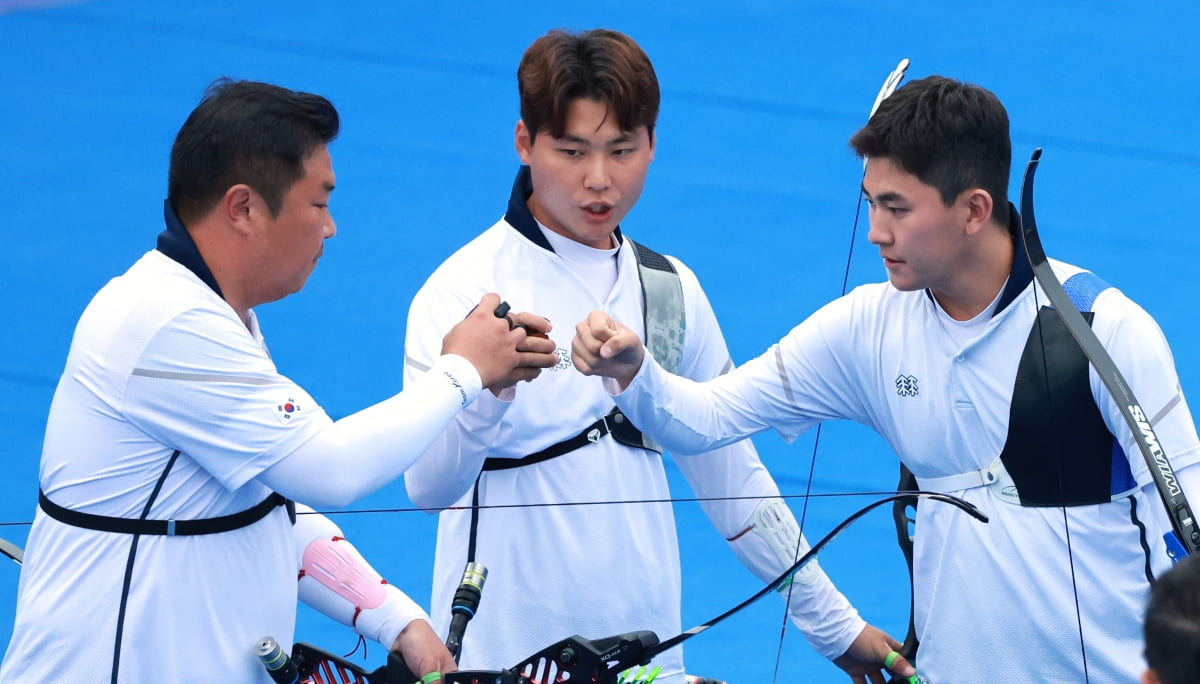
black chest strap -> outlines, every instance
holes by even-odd
[[[187,520],[168,520],[134,519],[104,516],[68,509],[52,501],[39,489],[39,505],[45,513],[56,520],[72,526],[93,530],[123,534],[169,536],[189,536],[222,533],[245,527],[262,519],[277,506],[287,506],[290,519],[295,520],[294,503],[277,493],[273,493],[251,508],[232,514],[210,518]]]
[[[656,360],[668,371],[675,372],[682,357],[686,328],[685,304],[679,275],[668,259],[657,252],[626,238],[634,252],[642,291],[643,318],[647,346]],[[543,462],[569,453],[609,435],[623,445],[662,453],[662,448],[630,422],[615,406],[609,413],[585,427],[576,435],[520,458],[486,458],[473,486],[467,560],[474,563],[479,521],[479,488],[483,472],[511,469]]]
[[[135,519],[105,516],[68,509],[50,500],[40,487],[38,498],[39,506],[48,516],[62,523],[85,529],[129,535],[129,548],[117,614],[110,683],[115,684],[119,681],[124,631],[129,597],[133,580],[138,543],[142,535],[165,536],[189,536],[222,533],[242,528],[259,521],[278,506],[286,506],[291,521],[295,523],[295,506],[293,502],[274,492],[253,507],[233,514],[205,519],[181,520],[154,520],[147,517],[158,497],[168,476],[181,454],[178,449],[171,455],[144,505],[141,518]]]
[[[666,257],[645,246],[626,238],[634,252],[643,296],[643,316],[647,348],[662,367],[670,372],[675,372],[681,359],[686,329],[684,302],[681,281],[674,267]],[[576,435],[520,458],[486,458],[481,471],[504,470],[542,462],[571,452],[610,434],[621,444],[662,453],[662,447],[634,426],[615,406],[609,413],[584,428]]]
[[[610,412],[582,430],[574,436],[559,442],[537,452],[520,458],[486,458],[482,468],[483,471],[504,470],[539,463],[571,452],[579,448],[598,441],[605,436],[611,434],[614,439],[622,444],[638,448],[645,448],[642,433],[629,421],[619,409],[614,407]]]

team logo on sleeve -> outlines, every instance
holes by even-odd
[[[918,386],[918,379],[914,376],[901,374],[896,378],[895,383],[898,396],[914,397],[918,395],[919,391]]]
[[[301,410],[301,406],[292,398],[288,398],[287,400],[277,404],[276,415],[282,424],[288,424],[298,415]]]

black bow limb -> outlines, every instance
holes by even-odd
[[[1034,211],[1034,181],[1042,150],[1036,147],[1028,163],[1022,185],[1020,223],[1026,252],[1036,279],[1053,307],[1095,370],[1117,405],[1147,465],[1172,526],[1173,536],[1166,536],[1167,545],[1180,556],[1200,552],[1200,530],[1167,455],[1128,384],[1111,357],[1065,291],[1049,264],[1038,233]]]

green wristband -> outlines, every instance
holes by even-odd
[[[442,678],[442,673],[435,670],[424,675],[421,679],[421,684],[429,684]]]

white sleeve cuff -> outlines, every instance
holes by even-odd
[[[421,619],[430,622],[428,615],[418,604],[397,588],[390,584],[386,586],[387,596],[384,603],[377,608],[361,611],[355,624],[355,630],[366,638],[371,639],[390,649],[401,632],[406,627],[414,620]]]
[[[791,581],[777,591],[787,603],[789,616],[815,650],[827,658],[832,659],[844,654],[866,625],[852,605],[836,588],[814,558],[793,575]],[[729,542],[731,548],[742,563],[764,581],[774,578],[810,549],[792,514],[780,499],[765,499],[755,509],[747,522],[749,526]]]
[[[477,370],[471,362],[464,357],[454,354],[447,354],[438,358],[427,373],[426,377],[434,377],[441,376],[449,386],[458,391],[461,408],[470,404],[482,390],[482,380]]]
[[[819,577],[813,582],[806,584],[795,582],[780,594],[789,602],[788,611],[790,619],[801,631],[808,642],[818,653],[831,660],[844,654],[866,626],[866,622],[860,617],[857,611],[833,584],[824,572],[818,568]]]
[[[649,348],[645,348],[642,364],[631,380],[628,386],[622,391],[617,380],[609,377],[601,377],[602,383],[609,394],[615,397],[623,395],[631,389],[640,389],[640,385],[645,382],[647,377],[655,372],[647,367],[658,366]]]

